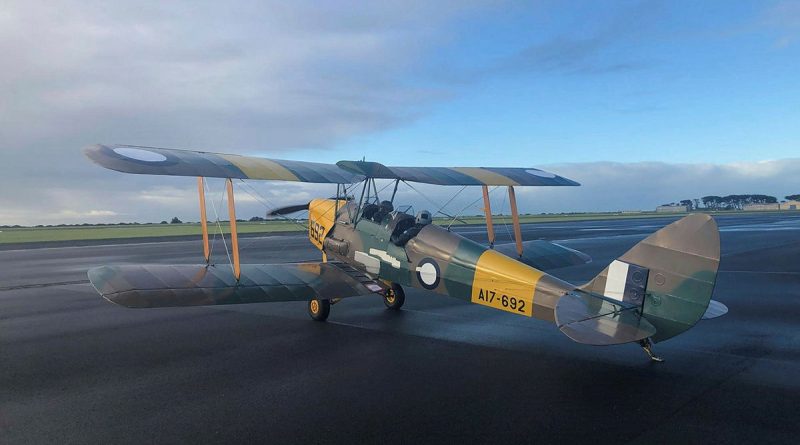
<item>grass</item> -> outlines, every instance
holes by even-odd
[[[195,235],[199,237],[201,230],[199,223],[186,223],[184,224],[152,224],[101,226],[53,227],[38,227],[4,228],[0,229],[0,244],[38,242],[89,240],[185,236]],[[302,231],[301,226],[291,222],[281,221],[272,221],[260,223],[241,222],[237,224],[238,234],[286,232],[293,231]],[[230,233],[229,223],[223,223],[222,228],[225,233]],[[215,225],[209,225],[209,233],[220,231]]]
[[[0,244],[63,241],[97,240],[135,238],[147,238],[201,235],[200,223],[186,223],[184,224],[153,224],[96,226],[0,228]],[[522,223],[533,223],[645,218],[682,216],[686,213],[668,213],[642,212],[640,213],[595,213],[532,215],[521,215],[520,219]],[[304,232],[303,224],[286,221],[269,221],[267,222],[241,222],[237,224],[239,234],[251,234],[285,232]],[[452,225],[477,224],[485,224],[485,218],[476,216],[462,217]],[[769,213],[786,213],[784,212],[727,212],[714,212],[716,214],[755,215]],[[511,223],[511,217],[494,215],[494,225]],[[435,220],[435,224],[448,225],[451,221],[448,217]],[[222,223],[223,232],[230,233],[228,223]],[[214,225],[209,225],[210,232],[220,230]]]

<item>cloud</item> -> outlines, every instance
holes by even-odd
[[[354,136],[377,132],[412,121],[434,102],[448,95],[445,87],[430,87],[414,81],[421,54],[448,38],[452,22],[481,11],[488,2],[414,1],[382,3],[249,1],[110,2],[94,0],[67,0],[55,2],[5,1],[0,8],[0,98],[0,223],[51,221],[57,214],[74,221],[84,217],[97,220],[113,215],[90,215],[89,209],[115,208],[119,218],[133,219],[169,202],[183,201],[183,195],[168,188],[184,186],[173,178],[130,178],[120,182],[119,176],[93,166],[80,154],[80,147],[99,142],[167,146],[245,153],[309,159],[309,149],[327,149]],[[294,154],[297,148],[308,150],[301,157]],[[77,214],[61,213],[62,209],[74,209]],[[187,211],[177,205],[175,212]]]
[[[800,159],[775,160],[721,164],[699,164],[652,162],[626,163],[602,162],[562,164],[547,166],[553,171],[580,182],[583,186],[569,190],[543,189],[524,189],[522,193],[530,207],[541,212],[571,211],[653,210],[659,204],[711,195],[748,194],[754,193],[773,195],[780,199],[794,190],[800,190],[800,176],[795,174],[800,166]]]
[[[82,212],[80,212],[73,210],[66,209],[55,213],[48,218],[54,222],[59,222],[63,220],[70,220],[85,219],[89,220],[97,218],[103,218],[114,217],[119,215],[117,212],[109,210],[100,210],[94,209]]]
[[[660,204],[710,195],[749,194],[768,194],[781,199],[788,194],[800,193],[800,175],[795,174],[800,167],[800,158],[721,164],[697,164],[650,162],[627,163],[607,162],[568,163],[536,166],[582,183],[581,187],[517,187],[517,199],[521,213],[542,213],[638,210],[653,210]],[[398,194],[398,201],[414,204],[416,209],[425,208],[434,211],[439,208],[427,200],[443,204],[459,189],[454,187],[415,186],[420,193],[403,189]],[[480,189],[474,188],[466,190],[444,210],[450,214],[481,214]],[[501,187],[492,192],[493,211],[510,213],[505,188]]]
[[[437,29],[464,12],[452,12],[446,3],[431,7],[425,2],[392,5],[344,4],[328,8],[311,3],[291,7],[282,2],[239,2],[224,5],[214,2],[156,2],[143,7],[116,3],[83,1],[52,4],[11,2],[0,19],[0,56],[16,62],[0,70],[4,106],[0,112],[5,150],[35,141],[49,144],[106,140],[179,146],[280,150],[296,147],[325,146],[353,135],[382,130],[412,117],[416,107],[439,95],[438,91],[411,86],[401,78],[412,71],[418,52],[440,39]]]
[[[520,51],[502,59],[492,66],[481,69],[476,78],[491,77],[500,74],[518,74],[603,75],[647,69],[653,65],[654,61],[636,54],[635,48],[646,36],[657,32],[660,14],[663,13],[663,1],[644,1],[629,7],[620,8],[609,18],[602,17],[604,13],[589,7],[576,15],[581,16],[580,26],[575,25],[568,27],[567,32],[546,38],[540,41],[532,43]]]
[[[95,167],[80,154],[80,147],[99,142],[180,147],[308,160],[350,138],[403,126],[429,111],[431,106],[458,93],[458,87],[420,76],[431,75],[430,61],[470,29],[462,25],[490,8],[504,10],[490,1],[317,2],[237,1],[223,3],[207,1],[118,3],[94,0],[53,2],[5,1],[0,9],[0,98],[0,224],[74,223],[79,222],[158,221],[176,216],[184,220],[197,220],[196,190],[191,178],[125,175]],[[554,165],[551,169],[585,183],[581,188],[520,190],[520,204],[528,211],[613,210],[625,208],[650,208],[663,202],[700,194],[755,193],[797,193],[796,160],[734,165],[620,164],[603,163]],[[542,35],[515,55],[476,70],[488,76],[517,73],[598,74],[643,69],[650,62],[629,51],[645,33],[652,32],[660,10],[648,2],[622,11],[575,21],[594,26],[577,26],[553,36]],[[257,193],[238,185],[237,209],[242,217],[263,215],[265,208],[307,201],[313,197],[332,195],[334,187],[271,182],[254,184]],[[787,10],[764,20],[791,31],[795,28],[790,2]],[[420,186],[431,198],[444,203],[455,190]],[[454,214],[477,195],[468,190],[448,207]],[[419,208],[432,206],[408,189],[399,196]],[[222,181],[210,181],[209,199],[221,204]],[[441,63],[448,71],[459,71],[456,67]],[[796,165],[788,171],[780,162]]]
[[[772,195],[780,199],[789,194],[800,193],[800,158],[723,164],[689,164],[654,162],[624,163],[608,162],[569,163],[537,166],[583,183],[581,187],[517,187],[517,195],[520,211],[526,213],[639,210],[652,210],[660,204],[711,195],[746,194],[754,193]],[[157,177],[119,174],[111,172],[112,176],[100,182],[95,190],[77,193],[70,191],[53,192],[57,197],[19,207],[6,208],[10,219],[3,224],[42,224],[96,222],[156,222],[176,216],[185,221],[199,220],[196,185],[192,178],[169,178],[170,186],[147,185],[148,180],[157,182]],[[335,185],[266,181],[237,182],[235,186],[238,218],[262,217],[267,210],[291,204],[305,203],[316,197],[329,197],[335,193]],[[401,185],[396,200],[397,205],[411,205],[416,209],[438,210],[461,188],[413,184],[414,189]],[[463,191],[442,210],[449,215],[472,215],[481,213],[482,203],[479,188],[471,187]],[[215,220],[214,207],[222,220],[226,218],[224,180],[208,179],[208,217]],[[510,213],[505,187],[499,187],[492,192],[493,209],[497,213]],[[61,202],[60,208],[50,208],[50,202]]]
[[[777,32],[778,36],[775,42],[777,47],[786,47],[791,45],[800,39],[800,1],[796,0],[788,0],[778,2],[766,9],[761,18],[761,25]]]

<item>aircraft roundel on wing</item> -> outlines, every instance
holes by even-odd
[[[309,315],[315,320],[327,320],[332,306],[349,297],[378,294],[388,309],[399,310],[405,302],[405,289],[417,288],[431,295],[444,295],[520,316],[553,322],[570,340],[591,345],[638,343],[652,360],[661,361],[652,351],[652,344],[685,332],[702,319],[719,317],[728,311],[722,303],[711,300],[720,258],[719,233],[714,219],[705,214],[691,214],[655,232],[608,265],[594,279],[577,286],[547,273],[555,269],[590,262],[589,255],[546,240],[522,241],[515,186],[578,186],[575,181],[535,168],[461,167],[395,167],[367,161],[343,161],[333,164],[285,160],[198,151],[124,145],[93,145],[83,150],[89,159],[106,168],[126,173],[197,177],[204,262],[196,265],[142,265],[98,266],[88,271],[90,282],[104,298],[126,307],[141,308],[292,301],[307,301]],[[336,184],[336,195],[274,210],[274,216],[308,210],[308,240],[322,252],[322,261],[297,264],[241,264],[239,254],[232,179],[271,180]],[[402,211],[394,203],[399,184],[411,182],[439,185],[481,186],[489,245],[481,245],[435,223],[430,210]],[[225,178],[231,231],[231,268],[213,263],[209,246],[204,181],[206,177]],[[514,243],[496,244],[488,186],[506,186],[514,230]],[[375,180],[393,181],[394,188],[380,196]],[[360,197],[349,196],[347,185],[362,183]]]

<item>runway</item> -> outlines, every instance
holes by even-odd
[[[693,330],[654,347],[666,363],[650,363],[638,346],[592,347],[574,343],[550,324],[410,289],[402,312],[386,311],[381,300],[373,296],[347,299],[334,306],[327,324],[309,320],[304,302],[142,310],[124,309],[101,299],[86,281],[86,269],[101,264],[148,263],[200,263],[200,240],[42,248],[0,251],[0,443],[414,443],[796,443],[800,428],[800,218],[800,213],[719,216],[723,255],[714,298],[726,304],[731,312],[720,319],[700,322]],[[593,263],[552,271],[555,275],[577,283],[586,281],[645,236],[677,218],[549,223],[524,226],[524,238],[554,240],[592,255]],[[318,261],[319,255],[302,233],[242,239],[243,263]],[[455,229],[476,240],[486,240],[483,227],[463,227]],[[221,243],[215,243],[215,259],[224,265],[228,261]],[[497,233],[508,241],[508,232],[500,225]]]

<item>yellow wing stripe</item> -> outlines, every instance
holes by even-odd
[[[533,304],[536,285],[544,273],[540,271],[493,250],[486,250],[479,258],[477,264],[472,286],[471,302],[529,317],[533,316]]]
[[[290,171],[276,162],[267,159],[250,157],[244,157],[236,155],[224,154],[220,154],[219,156],[232,163],[243,172],[251,179],[267,179],[293,181],[300,181],[300,179]]]
[[[516,186],[520,184],[507,177],[494,172],[477,167],[456,167],[451,169],[472,177],[482,182],[487,184],[511,186]]]

